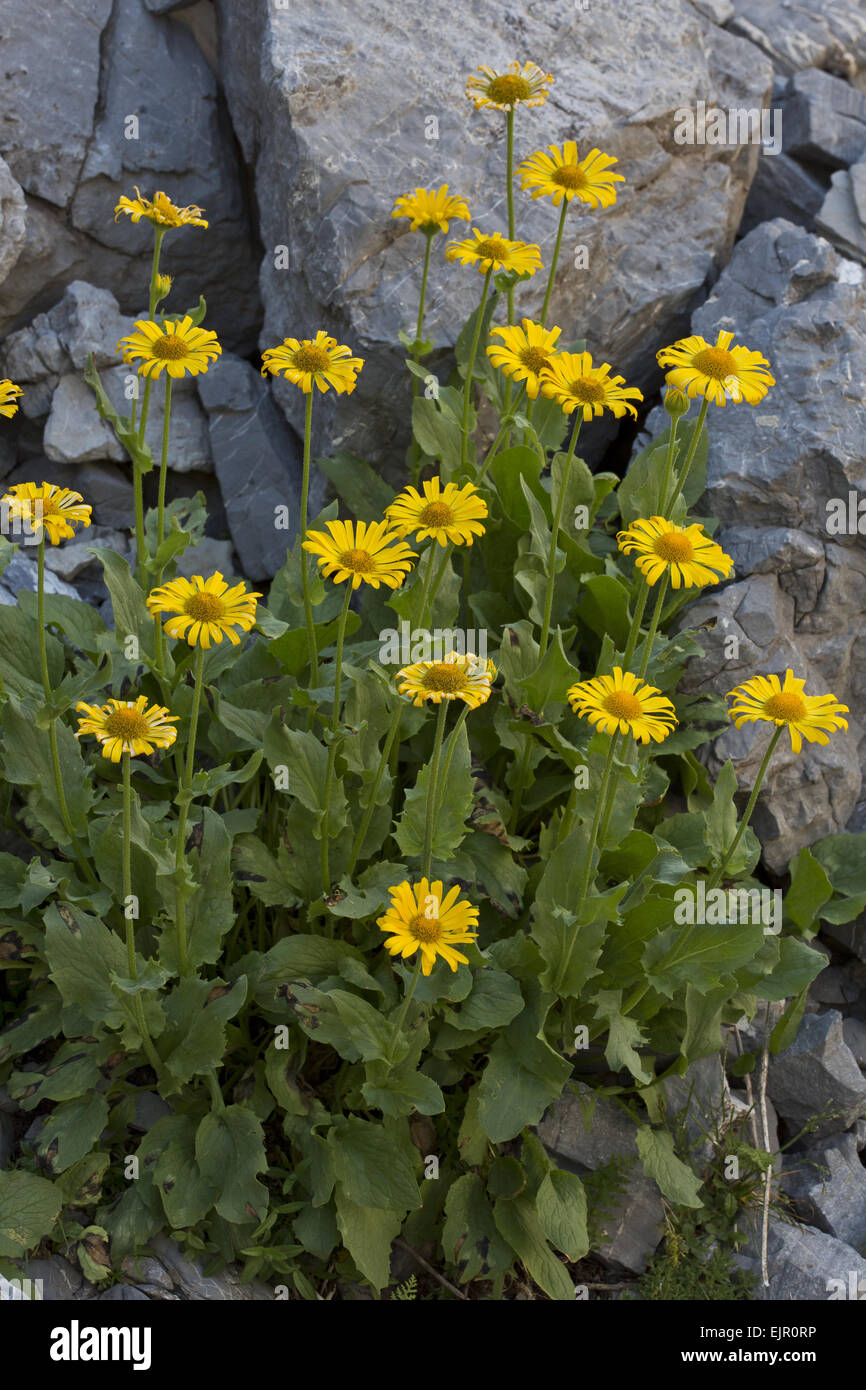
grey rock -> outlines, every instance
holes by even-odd
[[[231,541],[205,537],[194,547],[190,547],[176,559],[177,572],[179,576],[189,578],[194,574],[207,575],[217,571],[226,576],[230,576],[233,572],[234,549]]]
[[[590,1120],[586,1122],[584,1105],[592,1095],[590,1088],[578,1083],[579,1095],[566,1096],[554,1105],[538,1126],[538,1134],[544,1144],[566,1166],[581,1174],[615,1160],[637,1157],[636,1126],[626,1112],[606,1098],[596,1096]],[[661,1239],[664,1211],[657,1185],[637,1165],[629,1172],[625,1192],[605,1216],[606,1238],[593,1252],[607,1262],[638,1273],[642,1272]]]
[[[795,1040],[791,1046],[769,1060],[768,1092],[781,1118],[794,1130],[799,1130],[826,1110],[829,1116],[814,1128],[814,1133],[823,1136],[848,1128],[866,1113],[866,1082],[842,1034],[842,1015],[834,1010],[821,1014],[804,1014]]]
[[[0,1110],[0,1170],[9,1168],[15,1146],[15,1125],[12,1116]]]
[[[866,1023],[859,1019],[851,1017],[843,1019],[843,1037],[846,1045],[850,1050],[861,1069],[866,1070]]]
[[[83,0],[75,6],[64,6],[52,13],[51,23],[43,25],[35,42],[33,7],[25,0],[8,0],[4,8],[3,55],[5,82],[3,111],[0,115],[0,144],[13,174],[25,190],[63,209],[74,193],[93,131],[93,118],[99,95],[99,65],[101,37],[112,11],[112,0]]]
[[[93,520],[103,527],[126,530],[133,525],[134,507],[132,484],[120,469],[96,462],[80,464],[69,470],[69,484],[79,490],[93,509]],[[55,480],[63,484],[66,470],[55,469]]]
[[[192,5],[197,4],[200,0],[144,0],[147,9],[155,14],[168,14],[182,10]]]
[[[15,267],[23,248],[26,236],[26,202],[23,192],[4,159],[0,158],[0,285],[5,281]]]
[[[197,379],[199,397],[208,417],[211,450],[232,537],[245,574],[254,581],[272,577],[285,559],[286,550],[296,534],[301,472],[299,441],[281,416],[264,380],[248,363],[227,354],[220,360],[219,369]],[[287,507],[291,530],[275,529],[276,508]],[[322,491],[320,479],[315,490],[311,489],[311,515],[315,515]]]
[[[743,236],[760,223],[782,217],[811,231],[816,229],[815,219],[825,199],[826,186],[815,176],[783,151],[777,155],[760,159],[749,192],[739,230]]]
[[[707,1144],[712,1148],[712,1141],[728,1129],[733,1113],[731,1095],[720,1057],[715,1055],[700,1059],[690,1064],[683,1075],[668,1076],[661,1085],[669,1125],[674,1119],[682,1119],[689,1145],[701,1145],[701,1152],[707,1152]]]
[[[24,589],[35,592],[38,584],[38,572],[36,562],[19,550],[13,557],[3,574],[2,579],[3,586],[13,595]],[[63,595],[74,598],[78,597],[77,590],[46,567],[44,588],[46,594]]]
[[[209,229],[191,227],[169,232],[164,244],[163,267],[176,278],[168,306],[181,310],[196,303],[200,293],[208,300],[208,325],[229,345],[247,351],[254,345],[259,316],[254,257],[234,142],[219,108],[216,79],[188,27],[151,13],[138,3],[116,6],[106,35],[102,85],[93,132],[69,207],[72,225],[102,245],[140,259],[120,302],[129,310],[146,301],[144,273],[153,233],[146,220],[136,225],[122,213],[115,223],[113,212],[120,194],[134,196],[133,185],[148,197],[163,188],[177,205],[197,204],[204,207]],[[138,118],[137,138],[124,138],[130,114]]]
[[[91,352],[98,368],[120,361],[116,349],[120,338],[131,330],[131,321],[121,315],[117,301],[109,291],[76,279],[68,286],[60,299],[49,311],[37,315],[28,326],[9,335],[4,345],[4,363],[9,376],[28,388],[22,402],[22,412],[30,418],[36,418],[47,413],[52,395],[62,375],[84,367]]]
[[[90,552],[94,549],[108,549],[123,556],[128,555],[130,548],[128,539],[123,533],[102,527],[91,526],[80,541],[67,541],[61,546],[46,548],[46,568],[66,582],[71,582],[90,569],[99,570],[99,560]]]
[[[143,1290],[134,1286],[120,1283],[114,1285],[98,1295],[98,1301],[149,1301],[148,1296]]]
[[[851,1132],[854,1136],[855,1142],[858,1152],[862,1152],[866,1147],[866,1119],[862,1119],[857,1121]]]
[[[121,1264],[121,1273],[128,1279],[138,1285],[149,1284],[169,1292],[174,1288],[174,1282],[158,1260],[150,1256],[126,1256]]]
[[[494,0],[476,0],[453,25],[418,0],[403,6],[398,30],[388,0],[369,0],[362,10],[348,0],[329,0],[308,11],[259,5],[253,0],[220,0],[219,9],[223,83],[242,150],[255,172],[264,256],[260,283],[266,311],[262,347],[325,327],[367,360],[352,397],[317,401],[315,453],[335,442],[377,460],[394,459],[405,440],[409,386],[396,333],[414,326],[424,240],[390,216],[396,194],[420,184],[445,183],[467,199],[479,228],[505,227],[501,113],[474,112],[465,100],[463,75],[481,55],[494,66],[512,61],[516,18]],[[581,336],[636,385],[657,380],[654,349],[683,326],[695,299],[730,252],[759,147],[677,144],[678,113],[701,99],[724,108],[764,106],[772,87],[772,69],[753,48],[685,5],[575,8],[571,0],[551,0],[532,12],[533,56],[557,77],[550,100],[518,123],[520,154],[577,136],[582,148],[597,145],[617,155],[627,179],[614,209],[569,217],[568,245],[587,247],[588,268],[576,268],[573,253],[563,256],[554,301],[564,341]],[[479,297],[478,275],[443,266],[439,244],[431,278],[427,329],[446,350]],[[540,246],[549,263],[558,220],[549,207],[518,194],[519,236]],[[518,313],[538,315],[547,277],[540,275],[517,290]],[[300,391],[278,382],[274,394],[298,433],[305,408]],[[369,97],[370,79],[387,83],[387,120]],[[273,135],[291,128],[291,142]],[[276,253],[286,247],[289,268]]]
[[[792,1200],[800,1218],[860,1251],[866,1246],[866,1170],[860,1161],[855,1137],[852,1133],[832,1137],[809,1147],[803,1155],[791,1155],[782,1180],[782,1188]]]
[[[866,64],[866,16],[858,0],[837,0],[829,7],[824,0],[800,0],[794,5],[788,0],[734,0],[736,14],[729,24],[731,29],[757,45],[770,56],[779,72],[792,73],[809,66],[835,72],[850,78],[855,76],[858,68]]]
[[[866,172],[866,162],[862,162],[850,170],[839,170],[831,176],[831,186],[815,219],[816,229],[826,235],[840,251],[861,261],[866,261],[866,220],[861,209],[861,188]]]
[[[810,1227],[786,1224],[772,1217],[769,1224],[768,1263],[770,1282],[765,1290],[759,1281],[751,1296],[758,1301],[843,1300],[850,1297],[861,1298],[866,1294],[866,1260],[847,1244],[823,1232]],[[760,1278],[759,1240],[753,1235],[751,1247],[735,1258],[735,1262]]]
[[[151,1243],[162,1265],[183,1297],[193,1301],[205,1300],[214,1301],[263,1301],[273,1299],[273,1291],[256,1279],[242,1285],[238,1271],[231,1267],[216,1276],[208,1277],[203,1275],[198,1264],[185,1258],[178,1247],[165,1236],[159,1235]]]
[[[812,163],[836,169],[851,165],[866,155],[866,94],[842,80],[816,68],[810,68],[793,76],[790,82],[783,112],[784,149],[787,154]]]
[[[42,1296],[44,1301],[67,1301],[82,1296],[84,1281],[80,1271],[61,1256],[55,1254],[45,1258],[39,1258],[18,1262],[23,1277],[42,1281]]]
[[[690,0],[694,7],[706,18],[719,25],[725,25],[735,14],[735,7],[731,0]]]
[[[845,1005],[853,1003],[859,997],[860,987],[843,967],[831,966],[819,974],[809,987],[809,998],[820,1004],[834,1004]]]
[[[822,928],[823,934],[843,947],[862,961],[866,963],[866,913],[851,922],[839,924],[823,923]],[[857,830],[862,829],[862,825],[856,825]],[[858,806],[858,812],[863,808]]]
[[[213,463],[206,415],[199,402],[194,378],[186,377],[173,382],[169,442],[167,460],[169,469],[177,473],[198,472],[213,472]],[[160,383],[151,390],[145,437],[157,465],[161,457],[165,394],[164,383]],[[117,412],[129,415],[132,403],[124,395],[132,377],[130,366],[121,365],[102,373],[102,383]],[[88,388],[90,407],[94,411],[93,397]],[[210,370],[220,371],[219,360]],[[142,378],[135,378],[139,387]]]
[[[79,375],[69,375],[61,378],[52,396],[50,414],[46,424],[43,443],[47,457],[54,462],[67,463],[84,463],[105,459],[121,462],[127,455],[108,424],[97,414],[92,390]]]

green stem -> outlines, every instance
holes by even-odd
[[[563,198],[557,235],[550,269],[545,297],[543,303],[540,320],[542,327],[546,327],[546,323],[561,246],[568,207],[568,200]]]
[[[555,567],[558,537],[573,459],[582,421],[578,420],[573,432],[562,478],[553,524],[548,561],[548,569],[543,620],[539,648],[539,662],[543,661],[546,653],[549,636],[556,575]]]
[[[215,1067],[206,1072],[213,1108],[217,1113],[221,1114],[225,1111],[226,1107],[218,1081]]]
[[[432,849],[436,815],[438,804],[439,770],[443,737],[448,706],[448,701],[442,699],[439,704],[430,767],[430,779],[426,809],[424,845],[421,872],[421,877],[429,877],[432,857]]]
[[[157,552],[162,544],[164,537],[165,522],[164,517],[167,474],[167,466],[172,395],[172,379],[167,372],[165,378],[165,395],[158,499],[157,534]]]
[[[347,873],[350,879],[362,849],[376,805],[376,799],[385,769],[388,765],[393,745],[398,733],[403,710],[402,704],[396,704],[380,755],[379,761],[367,804],[360,826],[353,843]]]
[[[493,271],[492,263],[485,276],[481,299],[477,315],[466,373],[462,419],[461,460],[461,473],[464,473],[468,466],[469,416],[473,393],[473,371],[479,343],[485,308]]]
[[[688,478],[699,439],[700,439],[707,412],[709,401],[709,397],[704,397],[692,436],[688,451],[684,462],[682,472],[675,486],[671,503],[676,497],[677,493],[683,492]]]
[[[671,420],[670,434],[665,473],[661,493],[660,513],[663,517],[667,518],[668,492],[671,480],[676,449],[677,430],[680,417],[674,416]]]
[[[310,686],[314,689],[318,684],[318,660],[310,590],[307,553],[301,548],[300,552],[301,574],[305,618],[307,630],[308,658],[310,666]],[[300,522],[301,543],[306,538],[308,515],[308,500],[310,476],[311,438],[313,393],[312,385],[306,399]]]
[[[437,229],[425,231],[426,245],[421,282],[416,330],[416,342],[421,340],[426,303],[426,296],[432,245]],[[420,382],[418,377],[413,372],[412,377],[412,390],[413,406],[418,394]],[[412,447],[412,454],[413,464],[417,464],[420,457],[419,445],[413,434]],[[412,352],[412,356],[415,363],[419,361],[416,350]]]
[[[179,809],[175,861],[176,889],[176,920],[180,974],[186,977],[190,972],[186,927],[185,906],[186,890],[182,880],[185,852],[186,825],[192,796],[191,786],[195,762],[195,747],[203,684],[204,647],[197,645],[196,650],[193,700],[188,737],[186,766],[179,798]]]
[[[520,763],[512,801],[512,809],[508,827],[508,834],[515,834],[522,809],[522,802],[526,787],[532,748],[532,735],[527,732],[524,736],[524,740]]]
[[[434,570],[434,553],[438,542],[431,541],[428,551],[425,572],[419,605],[414,617],[414,626],[420,628],[428,605],[430,589]]]
[[[353,590],[351,583],[347,581],[344,599],[339,621],[335,662],[335,686],[327,769],[324,793],[320,857],[323,897],[328,895],[330,885],[329,854],[329,818],[331,791],[336,758],[337,738],[341,700],[342,665],[345,631],[350,602]]]
[[[643,617],[649,594],[649,587],[641,575],[641,588],[634,609],[629,634],[623,659],[623,671],[629,671],[631,662],[640,632]]]
[[[645,642],[639,675],[641,681],[645,679],[646,674],[650,660],[653,645],[658,628],[669,583],[669,570],[666,570],[664,575],[658,583],[658,593],[648,633]]]
[[[593,871],[593,861],[601,820],[614,765],[614,756],[619,736],[614,734],[611,738],[605,763],[587,848],[585,865],[580,889],[577,899],[575,920],[571,932],[568,948],[557,975],[554,987],[555,992],[559,992],[567,973],[581,923],[582,912]]]
[[[488,451],[483,464],[475,479],[475,483],[478,487],[486,476],[489,467],[495,457],[501,443],[511,428],[511,420],[507,417],[505,423],[501,424],[500,428],[493,442]],[[510,408],[512,415],[516,412],[526,391],[526,384],[524,381]]]
[[[710,880],[708,891],[717,887],[723,876],[748,826],[758,798],[764,778],[774,751],[785,726],[780,724],[773,734],[762,762],[748,803],[733,840],[722,861]]]
[[[449,563],[452,548],[450,543],[443,548],[441,560],[435,575],[431,589],[426,601],[426,608],[422,610],[421,619],[419,626],[423,627],[425,621],[431,621],[433,605],[441,583]]]
[[[136,572],[143,586],[146,549],[144,529],[143,481],[139,460],[133,458],[133,474],[136,546]],[[157,281],[159,270],[161,247],[166,229],[154,225],[154,243],[150,276],[148,318],[154,322],[157,300]],[[141,415],[137,430],[139,446],[144,445],[146,426],[148,417],[151,386],[151,380],[149,376],[145,381]]]
[[[157,279],[159,272],[159,267],[161,247],[166,229],[154,224],[154,245],[149,292],[149,318],[153,320],[155,314],[158,294]]]
[[[464,704],[460,714],[449,737],[445,758],[439,778],[439,787],[435,810],[435,818],[438,820],[447,787],[450,768],[460,731],[464,724],[469,712],[469,705]]]
[[[137,968],[135,948],[134,921],[130,900],[132,895],[131,854],[131,781],[130,754],[125,750],[122,756],[123,769],[122,856],[122,884],[128,969],[131,981],[137,981]],[[140,992],[134,994],[134,1007],[143,1049],[157,1075],[161,1074],[161,1062],[150,1036]]]
[[[507,111],[506,120],[506,180],[508,223],[508,236],[512,241],[515,237],[515,217],[513,175],[514,143],[514,121],[515,109],[512,105]],[[508,324],[514,324],[514,287],[510,286],[507,294],[508,308]],[[506,410],[510,408],[511,390],[511,378],[506,380]]]
[[[406,993],[400,1013],[395,1023],[388,1051],[390,1060],[393,1053],[394,1046],[401,1031],[420,976],[423,957],[419,947],[416,962],[409,988]],[[390,1061],[389,1070],[394,1063]]]

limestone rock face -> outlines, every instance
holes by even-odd
[[[325,327],[367,359],[356,393],[319,410],[320,438],[381,460],[403,451],[405,351],[395,346],[399,329],[413,330],[425,239],[391,216],[394,198],[416,186],[446,184],[467,199],[476,226],[506,231],[504,117],[497,111],[475,112],[464,96],[463,82],[479,61],[503,67],[530,44],[532,59],[557,76],[545,106],[516,112],[515,159],[567,138],[616,153],[625,180],[616,207],[602,214],[570,212],[555,297],[564,340],[580,338],[639,384],[654,378],[654,348],[675,335],[729,253],[759,153],[758,145],[678,144],[678,112],[702,100],[725,107],[764,106],[772,86],[772,67],[754,47],[711,23],[689,4],[575,7],[569,0],[530,5],[526,16],[493,0],[479,0],[446,25],[439,7],[410,3],[396,13],[386,1],[325,0],[312,9],[224,0],[219,5],[223,79],[235,130],[255,175],[264,255],[260,281],[265,310],[263,346]],[[478,298],[482,280],[471,269],[445,265],[442,238],[435,245],[428,303],[428,335],[447,347]],[[533,201],[516,187],[519,237],[541,245],[543,261],[552,255],[558,215],[548,200]],[[547,282],[542,272],[516,295],[521,313],[538,315]],[[303,404],[298,391],[278,383],[274,391],[293,426],[301,425]]]

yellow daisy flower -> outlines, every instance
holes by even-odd
[[[528,318],[522,318],[522,326],[495,327],[491,331],[491,336],[500,336],[504,342],[491,345],[486,350],[493,364],[516,381],[525,381],[527,395],[533,400],[537,398],[540,388],[540,373],[550,362],[556,351],[556,343],[562,330],[558,327],[548,329]]]
[[[399,694],[411,697],[413,705],[420,708],[426,701],[439,705],[443,701],[462,700],[473,710],[488,701],[497,672],[492,660],[483,660],[470,653],[462,654],[451,652],[445,655],[442,661],[421,661],[405,667],[397,672],[396,678]]]
[[[138,374],[156,379],[165,368],[171,378],[181,378],[187,374],[196,375],[207,371],[211,361],[221,355],[222,349],[214,332],[193,326],[192,318],[188,315],[176,321],[169,320],[163,326],[151,320],[140,320],[135,323],[136,332],[122,339],[117,346],[124,362],[132,363],[139,358]]]
[[[282,376],[307,394],[311,393],[314,383],[323,394],[331,387],[339,394],[349,394],[355,389],[358,373],[364,365],[364,359],[351,356],[351,348],[340,344],[323,330],[319,330],[314,340],[301,340],[287,337],[280,346],[267,350],[262,354],[263,364],[261,371],[262,377],[269,373]]]
[[[574,198],[595,208],[612,206],[616,201],[617,192],[614,184],[625,180],[623,175],[609,172],[618,159],[593,148],[583,160],[579,159],[577,145],[574,141],[566,141],[561,148],[555,145],[548,145],[550,155],[540,150],[518,166],[516,173],[522,176],[521,188],[532,189],[532,198],[550,197],[557,208],[564,198],[569,204]]]
[[[618,733],[629,734],[645,745],[651,740],[660,743],[670,734],[677,723],[673,704],[654,687],[647,684],[634,674],[615,667],[612,673],[577,683],[568,690],[567,695],[574,711],[587,718],[598,729],[610,735]]]
[[[829,742],[829,733],[848,728],[847,721],[841,716],[850,712],[848,706],[837,701],[835,695],[809,696],[804,694],[804,679],[794,678],[792,670],[788,669],[782,682],[777,674],[754,677],[727,694],[736,701],[729,710],[730,716],[738,730],[745,722],[764,721],[780,727],[788,726],[792,749],[795,754],[801,751],[803,739],[825,745]]]
[[[163,749],[170,747],[176,741],[177,731],[172,725],[179,717],[170,715],[166,707],[148,706],[146,696],[140,696],[136,701],[120,701],[112,698],[103,707],[79,701],[75,711],[86,711],[86,717],[79,720],[79,728],[75,736],[79,739],[82,735],[93,734],[100,742],[102,755],[114,762],[119,762],[124,752],[133,756],[148,755],[156,748]]]
[[[487,504],[471,482],[459,488],[453,481],[442,486],[439,476],[423,482],[423,496],[411,484],[385,509],[385,516],[403,538],[415,531],[417,542],[430,537],[444,547],[448,543],[472,545],[474,536],[483,536],[485,529],[480,520],[488,515]]]
[[[623,553],[635,552],[638,557],[635,562],[649,585],[653,585],[667,570],[673,589],[719,583],[720,576],[728,578],[733,568],[733,560],[704,531],[698,522],[683,528],[658,515],[646,519],[638,519],[617,535],[618,546]]]
[[[383,944],[392,956],[410,957],[420,950],[423,974],[428,977],[440,956],[455,973],[460,963],[468,964],[468,957],[454,948],[459,944],[470,943],[477,939],[478,909],[460,898],[460,886],[453,887],[443,897],[443,882],[424,879],[413,885],[408,880],[390,888],[391,904],[376,924],[388,937]]]
[[[258,592],[248,591],[242,582],[230,588],[220,572],[216,572],[206,580],[200,575],[194,575],[192,579],[176,578],[153,590],[148,596],[147,605],[153,618],[167,613],[174,615],[164,625],[166,633],[170,638],[185,638],[190,646],[201,645],[204,649],[221,642],[225,634],[233,645],[241,644],[235,628],[249,633],[255,622]]]
[[[446,184],[433,191],[416,186],[414,193],[397,198],[391,216],[395,218],[409,218],[412,230],[420,230],[430,235],[440,231],[447,234],[451,219],[471,220],[468,204],[461,198],[448,192],[450,186]]]
[[[164,192],[157,190],[152,201],[142,195],[135,185],[136,198],[132,199],[125,195],[121,196],[115,210],[115,223],[122,213],[129,215],[134,223],[144,218],[154,224],[165,227],[197,226],[206,229],[209,224],[203,217],[203,209],[195,205],[181,207],[175,206]]]
[[[11,418],[15,415],[18,409],[18,400],[23,394],[22,388],[8,379],[1,379],[0,384],[0,415]]]
[[[539,106],[545,103],[548,94],[547,87],[554,82],[553,76],[545,73],[535,62],[520,63],[514,60],[504,73],[498,73],[488,65],[479,65],[477,72],[469,77],[466,84],[466,96],[474,105],[476,109],[489,108],[508,110],[521,104],[531,107]]]
[[[542,268],[539,245],[509,239],[498,233],[485,237],[478,228],[472,228],[473,238],[450,243],[446,250],[446,259],[466,265],[474,264],[481,274],[485,274],[491,269],[509,271],[530,276]]]
[[[731,347],[734,333],[720,330],[714,346],[698,335],[691,335],[657,352],[659,366],[675,368],[666,375],[668,385],[685,390],[690,398],[701,395],[722,407],[729,401],[757,405],[775,382],[769,371],[769,362],[759,353],[740,346]]]
[[[84,503],[81,493],[44,482],[38,485],[34,483],[14,484],[0,501],[9,524],[25,523],[33,535],[42,526],[52,546],[75,536],[75,527],[80,524],[86,528],[91,524],[92,507]]]
[[[609,409],[618,419],[628,412],[636,418],[637,411],[630,401],[643,401],[643,395],[639,388],[624,387],[624,378],[620,376],[610,377],[610,365],[606,363],[594,368],[589,352],[576,353],[563,352],[554,355],[548,365],[540,371],[541,395],[555,399],[566,414],[581,410],[585,422]]]
[[[302,548],[314,554],[324,575],[333,577],[335,584],[350,580],[354,590],[365,582],[377,589],[381,583],[395,590],[400,586],[417,556],[400,538],[387,521],[372,523],[344,521],[326,521],[328,533],[308,529]]]

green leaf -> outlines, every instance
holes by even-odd
[[[585,582],[583,594],[577,608],[577,615],[583,624],[602,639],[607,633],[613,637],[618,650],[624,650],[628,637],[630,624],[628,612],[628,590],[624,582],[609,575],[600,574],[588,577]]]
[[[314,461],[320,470],[331,480],[343,505],[355,517],[362,520],[378,519],[394,499],[394,490],[370,464],[345,450],[341,450],[328,457],[317,457]]]
[[[191,869],[196,886],[187,905],[189,961],[192,965],[213,964],[220,959],[222,937],[235,924],[236,914],[233,901],[231,859],[232,839],[221,816],[206,806],[191,810],[188,834],[186,862]]]
[[[146,605],[144,594],[132,575],[127,561],[108,548],[92,548],[92,552],[102,564],[105,583],[111,599],[118,642],[123,645],[125,638],[131,635],[137,637],[140,651],[145,658],[153,659],[155,647],[154,623]]]
[[[760,998],[779,1001],[800,994],[827,965],[826,957],[820,952],[812,949],[804,942],[795,937],[782,937],[779,942],[780,953],[779,962],[769,975],[750,988]]]
[[[109,1111],[106,1098],[101,1092],[81,1098],[61,1102],[47,1118],[36,1145],[36,1151],[43,1168],[53,1173],[62,1173],[88,1154],[97,1142],[107,1124]]]
[[[608,1039],[605,1049],[605,1056],[612,1071],[616,1072],[623,1068],[628,1070],[641,1085],[649,1085],[654,1078],[654,1073],[649,1065],[639,1055],[637,1048],[645,1043],[644,1035],[636,1022],[621,1012],[622,990],[605,990],[596,995],[596,1017],[608,1021]]]
[[[336,1195],[336,1219],[344,1244],[358,1269],[379,1293],[390,1281],[390,1255],[392,1243],[400,1233],[402,1216],[385,1208],[366,1207],[353,1201],[342,1187],[338,1187]]]
[[[573,1301],[575,1296],[574,1286],[563,1265],[551,1249],[535,1208],[535,1201],[530,1195],[525,1194],[512,1201],[498,1199],[494,1208],[494,1218],[498,1230],[512,1248],[534,1282],[552,1299],[559,1301]]]
[[[518,983],[503,971],[487,968],[473,974],[472,990],[464,1000],[442,1010],[445,1018],[455,1029],[472,1031],[505,1027],[523,1010],[524,1002]]]
[[[385,1115],[397,1117],[409,1115],[414,1111],[424,1115],[441,1114],[445,1109],[445,1100],[439,1086],[428,1076],[414,1069],[414,1064],[407,1060],[402,1066],[373,1068],[374,1075],[361,1088],[362,1096],[369,1107],[380,1109]]]
[[[225,1023],[235,1015],[245,1002],[247,989],[246,977],[242,975],[228,987],[220,980],[204,980],[192,977],[183,978],[164,1003],[167,1027],[161,1039],[161,1050],[168,1070],[178,1083],[188,1083],[195,1075],[204,1075],[222,1063],[226,1046]]]
[[[153,1171],[153,1180],[160,1193],[168,1220],[172,1228],[177,1230],[191,1228],[204,1218],[213,1207],[219,1193],[219,1187],[208,1181],[203,1177],[196,1158],[196,1143],[197,1123],[191,1116],[172,1116],[172,1137],[158,1158]]]
[[[477,1174],[465,1174],[451,1184],[445,1204],[446,1217],[442,1233],[442,1243],[446,1260],[459,1270],[462,1283],[477,1278],[494,1279],[507,1272],[513,1261],[512,1249],[498,1231],[482,1179]]]
[[[264,744],[265,756],[272,771],[287,768],[289,790],[307,811],[314,813],[314,834],[321,839],[321,822],[324,812],[324,795],[328,765],[328,750],[313,732],[289,729],[276,716],[266,730]],[[336,836],[347,822],[347,805],[342,783],[335,777],[332,784],[328,829],[328,836]]]
[[[69,845],[69,837],[58,809],[49,732],[38,726],[31,713],[10,695],[3,707],[3,761],[6,780],[14,785],[33,788],[28,797],[30,807],[40,824],[58,845]],[[92,779],[87,772],[78,741],[63,720],[56,720],[55,727],[61,774],[68,811],[73,828],[79,838],[86,835],[88,816],[94,797]]]
[[[467,834],[466,821],[473,805],[473,781],[470,769],[470,756],[467,732],[465,723],[459,730],[446,784],[443,791],[434,825],[432,854],[435,859],[446,860]],[[404,857],[421,856],[424,848],[427,803],[430,789],[431,766],[428,762],[419,772],[415,785],[406,792],[403,809],[394,832],[394,837]],[[443,764],[448,752],[443,749]]]
[[[721,769],[716,780],[712,806],[705,813],[705,841],[716,863],[721,863],[736,833],[738,819],[734,798],[738,788],[737,776],[732,763],[729,759]],[[730,876],[735,876],[733,866],[729,866]]]
[[[804,1013],[807,1000],[808,987],[806,987],[791,1002],[771,1031],[769,1043],[770,1051],[776,1056],[794,1043]]]
[[[269,907],[292,907],[300,901],[291,882],[283,870],[280,860],[282,847],[278,851],[278,860],[274,857],[258,837],[251,834],[244,834],[235,839],[232,852],[236,881],[246,886],[253,895]]]
[[[526,703],[534,712],[556,717],[565,703],[567,690],[579,679],[579,672],[569,661],[564,652],[561,635],[558,629],[554,634],[543,660],[532,674],[518,682],[518,687]]]
[[[835,891],[851,897],[856,897],[866,893],[866,834],[844,833],[827,837],[812,846],[812,853],[824,870]]]
[[[721,929],[718,925],[703,924],[690,927],[673,926],[655,936],[648,945],[642,957],[647,977],[653,988],[670,998],[676,986],[688,982],[703,992],[716,988],[724,977],[754,959],[764,943],[763,929],[760,925],[730,924]]]
[[[526,1175],[520,1162],[512,1155],[503,1155],[495,1158],[490,1166],[487,1177],[487,1187],[489,1195],[493,1198],[513,1199],[525,1190],[527,1183]]]
[[[561,1095],[562,1089],[571,1073],[571,1064],[551,1047],[544,1037],[544,1021],[548,1008],[537,985],[529,983],[524,987],[528,997],[527,1006],[498,1038],[493,1047],[479,1085],[479,1120],[491,1142],[501,1143],[513,1138],[527,1125],[537,1124],[550,1103]]]
[[[440,409],[436,401],[419,395],[412,404],[412,425],[414,436],[423,452],[432,458],[441,460],[443,472],[448,473],[460,466],[462,437],[459,424]]]
[[[217,1189],[216,1211],[227,1221],[240,1224],[261,1223],[269,1206],[269,1192],[255,1176],[267,1168],[262,1127],[253,1112],[245,1106],[229,1105],[223,1111],[208,1113],[199,1124],[195,1142],[195,1158],[204,1181]]]
[[[674,1205],[695,1208],[704,1206],[699,1194],[701,1183],[689,1166],[675,1155],[672,1135],[664,1130],[657,1130],[645,1125],[639,1125],[636,1136],[639,1155],[645,1172],[657,1185],[664,1196]]]
[[[536,1197],[536,1205],[538,1220],[544,1234],[551,1244],[573,1262],[582,1259],[589,1251],[590,1243],[587,1231],[587,1210],[586,1195],[580,1179],[574,1174],[553,1167],[543,1178]]]
[[[53,1230],[62,1206],[62,1195],[60,1189],[48,1180],[22,1171],[0,1171],[0,1257],[19,1259],[30,1251]]]
[[[341,1192],[359,1206],[394,1212],[402,1216],[421,1205],[419,1190],[407,1152],[381,1124],[351,1116],[337,1121],[328,1132],[327,1141],[332,1154],[335,1174]]]

